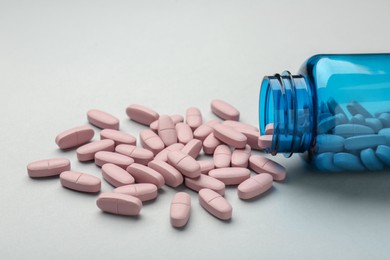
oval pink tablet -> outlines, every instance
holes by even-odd
[[[213,154],[215,150],[218,145],[222,144],[216,137],[215,139],[214,133],[210,133],[203,142],[203,150],[205,154],[211,155]]]
[[[235,130],[241,133],[246,136],[247,139],[247,143],[252,149],[257,150],[263,150],[263,148],[258,145],[258,138],[260,137],[260,133],[257,131],[251,130],[246,128],[236,127]]]
[[[214,164],[215,168],[223,168],[228,167],[230,166],[231,158],[231,153],[230,148],[226,145],[219,145],[215,150],[213,157]]]
[[[125,169],[135,161],[131,158],[127,156],[113,152],[104,151],[100,151],[95,154],[95,164],[101,167],[102,166],[107,163],[111,163],[116,165],[124,169]]]
[[[258,137],[258,146],[263,149],[270,148],[272,147],[273,137],[273,135],[263,135]]]
[[[218,218],[222,220],[227,220],[231,218],[232,216],[232,208],[228,201],[226,199],[216,192],[210,189],[206,189],[199,190],[199,201],[202,207],[206,209],[209,213]]]
[[[116,146],[120,144],[123,144],[136,145],[136,138],[130,134],[126,133],[122,131],[111,129],[102,129],[100,133],[100,138],[101,140],[106,139],[110,139],[114,141]]]
[[[126,113],[130,119],[136,122],[149,126],[151,123],[159,118],[159,114],[153,110],[144,106],[136,104],[132,104],[126,108]]]
[[[157,186],[151,183],[138,183],[136,184],[132,184],[119,187],[114,189],[113,192],[115,193],[119,193],[129,195],[131,195],[138,198],[142,201],[147,201],[155,199],[158,195],[158,190]]]
[[[270,174],[266,173],[262,173],[260,174],[252,177],[248,179],[241,183],[238,187],[238,194],[239,198],[244,199],[250,199],[255,197],[265,192],[271,188],[273,183],[273,178]]]
[[[199,160],[197,161],[200,166],[201,172],[203,174],[208,174],[209,171],[213,169],[214,169],[214,164],[213,160]]]
[[[134,178],[125,170],[122,168],[114,164],[110,163],[107,163],[102,166],[102,175],[105,180],[113,186],[116,187],[132,184],[135,182]]]
[[[268,124],[267,124],[265,128],[265,135],[273,135],[274,131],[274,124],[272,123]]]
[[[71,164],[69,160],[65,158],[51,158],[53,159],[49,159],[41,160],[29,163],[27,166],[28,175],[31,177],[36,178],[54,176],[60,175],[63,171],[69,171],[71,166]]]
[[[141,200],[133,196],[124,194],[114,193],[103,193],[99,195],[96,204],[102,211],[107,212],[112,214],[133,216],[139,215],[142,207],[142,203]]]
[[[65,171],[60,174],[60,179],[61,185],[67,188],[78,191],[83,192],[92,193],[99,192],[101,188],[101,183],[100,179],[92,175],[79,172],[71,171]]]
[[[286,170],[284,167],[277,163],[263,156],[259,155],[251,155],[249,159],[249,167],[254,171],[257,173],[268,173],[273,176],[273,180],[278,181],[283,181],[286,177]]]
[[[194,158],[198,157],[199,154],[202,148],[202,143],[200,140],[196,139],[193,139],[187,143],[181,150],[181,152],[182,152],[189,155]]]
[[[119,119],[110,114],[100,110],[94,109],[87,111],[87,116],[89,123],[99,128],[104,129],[113,129],[118,130],[119,128]]]
[[[237,185],[248,179],[250,176],[250,170],[246,168],[236,167],[232,167],[228,168],[224,168],[214,169],[209,172],[208,175],[217,179],[221,181],[226,185]]]
[[[171,203],[170,210],[170,221],[172,226],[177,228],[182,227],[186,225],[189,219],[191,210],[191,200],[190,195],[184,192],[179,192],[174,195],[174,196]]]
[[[231,120],[238,121],[239,119],[240,114],[238,110],[234,107],[226,102],[218,99],[214,99],[216,100],[212,100],[211,105],[211,111],[216,115],[221,118],[225,120]]]
[[[232,154],[231,161],[231,166],[234,167],[242,167],[246,168],[248,165],[248,161],[251,154],[251,147],[248,145],[246,145],[244,149],[235,149]]]
[[[152,161],[148,163],[148,167],[152,168],[153,169],[162,175],[165,181],[165,184],[171,187],[176,187],[183,183],[183,177],[181,173],[175,168],[169,164],[164,161],[152,160],[154,161]]]
[[[176,143],[167,147],[160,152],[155,156],[154,160],[158,160],[167,161],[168,159],[167,157],[169,152],[173,151],[180,150],[184,147],[184,145],[180,143]]]
[[[163,150],[165,146],[163,142],[159,136],[156,133],[149,129],[148,129],[141,131],[140,134],[141,145],[146,149],[151,151],[154,155],[158,153]]]
[[[204,188],[207,188],[213,190],[218,193],[222,195],[224,195],[225,191],[225,184],[222,182],[214,178],[203,174],[196,178],[185,178],[185,186],[197,192]]]
[[[214,130],[213,125],[220,123],[220,121],[216,120],[211,120],[195,129],[193,133],[194,137],[194,138],[198,139],[202,141],[211,133],[213,133]]]
[[[89,143],[79,147],[76,151],[78,160],[82,162],[94,160],[95,154],[100,151],[110,151],[110,152],[114,151],[115,143],[113,140],[107,139],[106,140],[102,140]]]
[[[224,121],[223,120],[222,124],[229,126],[233,128],[244,128],[250,130],[259,132],[259,129],[257,127],[250,124],[245,123],[236,121],[228,120]]]
[[[94,131],[91,127],[87,126],[79,126],[81,127],[77,127],[69,129],[61,133],[56,136],[55,141],[59,148],[62,149],[67,149],[75,147],[82,145],[86,143],[92,139],[94,135]]]
[[[177,138],[180,143],[186,144],[193,139],[193,134],[191,129],[189,125],[185,123],[177,123],[175,126],[177,134]]]
[[[174,124],[175,125],[180,122],[183,122],[184,120],[183,116],[176,114],[170,116]],[[156,132],[158,131],[158,120],[155,120],[155,121],[151,123],[149,127],[150,127],[150,129]]]
[[[131,145],[126,145],[122,144],[115,147],[115,152],[125,155],[133,159],[135,163],[139,163],[145,165],[147,165],[152,159],[153,161],[154,153],[149,150],[139,147]]]
[[[168,153],[168,163],[174,167],[178,170],[185,176],[191,178],[195,178],[201,175],[200,168],[200,167],[196,160],[190,156],[180,151],[173,151]]]
[[[201,113],[199,109],[194,107],[191,107],[186,110],[186,123],[190,126],[192,130],[194,130],[201,125],[202,125],[202,121],[203,122]]]
[[[151,183],[155,185],[159,188],[161,188],[165,183],[165,181],[162,175],[156,171],[151,168],[141,164],[135,163],[134,163],[125,169],[134,177],[136,182],[139,183]]]
[[[177,142],[177,134],[174,123],[170,117],[166,115],[163,115],[159,117],[158,122],[158,134],[166,146],[168,146]]]
[[[217,124],[215,125],[214,126],[214,136],[218,139],[224,143],[236,148],[244,148],[247,142],[247,137],[243,134],[233,129],[232,127],[221,124]]]

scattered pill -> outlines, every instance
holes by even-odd
[[[88,111],[87,116],[89,123],[99,128],[104,129],[113,129],[118,130],[119,128],[119,119],[115,117],[112,115],[100,110],[94,109]]]
[[[231,158],[232,154],[229,147],[226,145],[219,145],[215,150],[214,154],[213,155],[213,159],[215,167],[216,168],[223,168],[228,167],[230,166]]]
[[[217,146],[221,144],[221,140],[220,142],[216,137],[215,139],[214,133],[212,133],[208,135],[203,142],[203,150],[205,154],[212,155],[214,152]]]
[[[79,147],[76,151],[78,160],[82,162],[95,160],[94,159],[96,153],[100,151],[106,151],[113,152],[115,148],[115,143],[113,140],[107,139],[103,139],[105,140],[101,140],[85,144],[85,145]]]
[[[246,145],[244,149],[236,149],[232,152],[231,161],[231,166],[234,167],[242,167],[246,168],[248,165],[248,161],[251,154],[251,147],[248,145]]]
[[[203,174],[208,174],[209,171],[215,168],[213,160],[199,160],[197,161],[200,166],[201,172]]]
[[[221,124],[229,126],[235,129],[237,128],[241,129],[245,129],[253,131],[259,132],[259,129],[256,127],[250,124],[245,123],[237,121],[230,120],[226,120],[221,122],[223,123]]]
[[[96,177],[89,174],[79,172],[71,171],[65,171],[60,174],[60,181],[61,185],[69,189],[70,189],[82,192],[93,193],[99,192],[101,188],[101,183],[100,179]]]
[[[116,187],[132,184],[135,182],[134,178],[125,170],[122,168],[114,164],[110,163],[107,163],[102,166],[102,175],[105,180],[113,186]]]
[[[177,123],[175,126],[177,134],[177,138],[180,143],[186,144],[192,140],[193,139],[193,135],[191,127],[188,124],[184,123]]]
[[[369,148],[362,150],[360,154],[360,158],[364,166],[371,171],[379,171],[383,169],[384,168],[384,164],[378,158],[375,154],[375,152],[372,148]]]
[[[232,127],[221,124],[217,124],[215,125],[214,126],[214,136],[222,142],[236,148],[244,148],[247,143],[247,137],[243,134],[238,131],[234,130]]]
[[[87,126],[79,126],[81,127],[77,127],[69,129],[61,133],[56,136],[55,141],[59,148],[62,149],[67,149],[79,146],[84,144],[88,142],[92,139],[94,135],[94,131],[91,127]]]
[[[133,163],[126,169],[134,178],[137,183],[151,183],[155,185],[160,189],[165,183],[165,181],[162,175],[156,171],[151,168],[141,164],[135,163]]]
[[[154,199],[157,198],[158,194],[158,190],[157,186],[151,183],[137,183],[135,184],[131,184],[118,187],[113,190],[114,193],[117,193],[129,195],[133,196],[139,199],[143,202],[145,201],[149,201]]]
[[[284,167],[277,163],[263,156],[259,155],[252,155],[249,159],[249,165],[251,169],[257,173],[263,173],[265,172],[271,174],[274,180],[277,181],[283,181],[286,177],[286,170]]]
[[[224,168],[214,169],[210,171],[209,171],[208,175],[217,179],[221,181],[226,185],[237,185],[241,183],[250,177],[250,170],[246,168],[238,167],[230,167],[228,168]]]
[[[122,144],[136,145],[136,138],[130,134],[126,133],[122,131],[111,129],[104,129],[100,131],[100,138],[101,140],[106,139],[110,139],[114,141],[115,142],[115,146]]]
[[[174,195],[170,207],[170,222],[173,227],[177,227],[178,228],[182,227],[186,225],[189,219],[191,210],[191,199],[189,195],[187,193],[183,192],[179,192]]]
[[[136,122],[149,126],[151,123],[159,118],[159,114],[153,110],[144,106],[136,104],[131,104],[133,105],[128,106],[126,110],[126,113],[130,119]]]
[[[183,116],[179,115],[172,115],[170,116],[175,126],[178,123],[185,121],[184,120]],[[149,127],[151,127],[149,128],[156,132],[158,131],[158,120],[155,120],[155,121],[151,123]]]
[[[259,145],[258,141],[260,137],[261,137],[259,132],[257,131],[252,130],[245,128],[237,127],[234,129],[238,131],[247,137],[247,144],[254,150],[263,150],[264,148],[260,146]]]
[[[232,208],[228,201],[215,191],[206,188],[199,191],[199,201],[202,207],[206,209],[209,213],[218,218],[222,220],[227,220],[231,218],[232,216]]]
[[[273,136],[271,135],[263,135],[258,138],[258,146],[263,149],[272,148],[273,138]]]
[[[240,114],[238,110],[234,107],[226,102],[222,100],[217,99],[213,99],[211,103],[211,111],[216,115],[221,118],[225,120],[231,120],[238,121],[240,116]]]
[[[266,125],[265,130],[265,135],[273,135],[274,133],[274,124],[272,123],[270,123]]]
[[[238,191],[237,193],[239,198],[242,199],[246,200],[247,199],[251,199],[262,194],[271,188],[273,183],[273,178],[270,174],[266,173],[261,173],[261,174],[251,177],[248,179],[242,182],[238,187]]]
[[[166,115],[163,115],[159,117],[158,122],[158,134],[165,145],[168,146],[177,142],[177,134],[174,123],[170,117]]]
[[[203,122],[201,113],[199,109],[194,107],[191,107],[186,110],[186,123],[190,126],[192,130],[194,130],[199,127],[202,123]]]
[[[379,145],[377,148],[375,153],[378,158],[384,163],[388,166],[390,166],[390,147],[388,146],[383,145]]]
[[[101,167],[102,166],[107,163],[111,163],[116,165],[124,169],[125,169],[135,161],[131,158],[127,156],[113,152],[104,151],[100,151],[95,154],[95,164]]]
[[[71,164],[69,160],[65,158],[53,158],[49,159],[41,160],[29,163],[27,166],[28,175],[33,178],[56,176],[60,175],[63,171],[69,171],[71,166]]]
[[[221,181],[207,175],[203,174],[196,178],[185,178],[185,186],[197,192],[199,192],[201,189],[206,188],[213,190],[218,193],[222,195],[224,195],[225,191],[225,184]]]
[[[140,136],[141,144],[145,149],[149,150],[155,155],[163,150],[165,146],[163,142],[159,136],[156,133],[149,129],[147,129],[140,132]]]
[[[115,152],[125,155],[133,159],[135,163],[146,165],[152,160],[153,160],[154,155],[152,151],[140,147],[129,145],[122,144],[115,147]]]
[[[195,178],[201,175],[200,168],[200,167],[196,160],[190,156],[180,151],[172,151],[168,153],[168,163],[170,164],[178,170],[185,176],[191,178]]]
[[[96,204],[102,211],[113,214],[122,215],[134,216],[139,215],[142,207],[142,203],[140,199],[130,195],[121,194],[117,193],[103,193],[98,196]]]
[[[386,137],[381,135],[377,135],[373,134],[375,135],[363,135],[350,137],[345,139],[344,144],[345,149],[348,150],[361,150],[366,148],[375,147],[379,145],[385,145],[386,143]]]
[[[154,160],[158,160],[167,161],[168,159],[168,153],[172,151],[181,150],[184,148],[184,145],[180,143],[176,143],[167,147],[157,154],[154,158]]]
[[[193,133],[194,137],[194,138],[204,141],[207,136],[212,133],[213,133],[214,129],[213,126],[220,123],[218,120],[211,120],[195,129]]]
[[[187,143],[181,150],[181,152],[182,152],[189,155],[194,158],[197,158],[201,151],[202,147],[202,143],[200,140],[196,139],[193,139]]]
[[[338,153],[334,154],[333,159],[333,161],[336,167],[343,169],[341,170],[356,171],[363,171],[365,168],[362,164],[359,158],[359,157],[349,153],[341,152],[343,153]]]
[[[154,161],[152,161],[148,163],[148,167],[149,167],[162,175],[165,181],[165,184],[171,187],[176,187],[183,183],[184,180],[182,174],[175,168],[166,162],[164,161],[152,160]]]

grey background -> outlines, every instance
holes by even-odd
[[[120,217],[102,213],[95,205],[96,195],[86,195],[61,188],[58,179],[35,180],[28,178],[26,171],[27,162],[61,155],[70,158],[74,169],[100,176],[100,170],[93,164],[78,163],[74,152],[61,152],[53,140],[60,131],[86,123],[86,110],[97,107],[121,118],[121,129],[136,135],[143,127],[127,120],[124,110],[128,104],[137,103],[152,107],[162,114],[184,113],[189,106],[198,106],[206,119],[216,118],[210,113],[209,104],[214,97],[233,103],[241,112],[242,121],[257,125],[258,92],[262,76],[286,70],[296,71],[306,58],[317,53],[389,52],[390,5],[388,1],[109,1],[0,1],[0,169],[0,252],[3,259],[239,259],[389,259],[390,177],[387,173],[351,173],[329,174],[316,172],[295,154],[290,160],[277,155],[276,160],[288,168],[288,177],[285,183],[275,183],[272,190],[260,198],[246,203],[238,199],[235,188],[227,188],[226,197],[234,208],[232,221],[226,223],[210,216],[198,203],[196,193],[190,191],[193,205],[191,219],[184,230],[173,229],[169,223],[169,204],[175,190],[165,186],[156,201],[145,205],[139,218]],[[103,192],[113,189],[103,182]]]

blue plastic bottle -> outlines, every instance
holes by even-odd
[[[381,170],[390,165],[390,54],[336,54],[334,55],[316,55],[308,59],[302,66],[297,75],[292,75],[288,71],[272,76],[264,77],[261,87],[259,105],[259,118],[261,135],[265,135],[265,127],[273,122],[274,126],[271,146],[265,150],[273,154],[282,153],[289,157],[294,153],[303,153],[307,152],[309,160],[316,165],[318,169],[326,171],[344,171]]]

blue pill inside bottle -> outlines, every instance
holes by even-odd
[[[321,54],[309,58],[301,67],[296,76],[287,71],[282,73],[264,77],[261,85],[259,101],[259,119],[261,135],[272,136],[270,145],[265,147],[265,151],[274,155],[281,153],[290,156],[295,153],[307,153],[309,161],[322,171],[378,171],[390,166],[390,54]],[[273,130],[269,131],[271,125]]]

